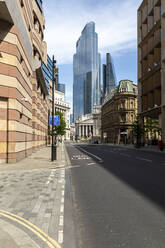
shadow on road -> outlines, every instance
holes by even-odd
[[[103,163],[100,163],[100,167],[104,167],[108,172],[113,174],[125,183],[141,193],[143,195],[163,209],[165,210],[165,165],[164,167],[157,164],[153,164],[142,161],[136,160],[133,156],[132,160],[125,157],[122,157],[117,154],[102,152],[102,158],[104,155],[104,159]],[[95,151],[94,146],[88,146],[88,151],[99,156]],[[83,153],[87,154],[81,150],[81,146],[84,150],[84,147],[79,145],[75,147]],[[95,162],[96,161],[99,164],[97,159],[91,156]],[[154,155],[159,158],[158,154]]]

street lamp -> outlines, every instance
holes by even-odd
[[[55,61],[54,56],[53,54],[52,63],[52,142],[51,157],[51,161],[57,160],[56,159],[56,129],[54,121],[54,116],[56,111],[55,110],[55,98],[54,94],[55,92],[55,85],[56,77],[55,73],[57,72],[55,72],[56,66],[56,59]],[[55,133],[55,140],[54,137],[54,131]]]

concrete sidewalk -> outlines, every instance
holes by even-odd
[[[15,175],[15,180],[18,180],[17,175],[26,173],[39,173],[35,171],[40,171],[45,174],[45,177],[49,175],[52,170],[65,167],[67,165],[66,156],[65,144],[60,143],[57,147],[57,160],[52,162],[51,161],[51,147],[46,147],[39,150],[35,152],[28,157],[15,164],[0,164],[0,175],[6,175],[11,174]],[[34,242],[32,238],[26,232],[22,231],[14,226],[9,222],[4,219],[2,214],[0,212],[0,248],[26,248],[33,247],[31,248],[48,247],[46,246],[41,246]],[[48,187],[48,191],[51,192],[51,198],[54,193],[58,192],[59,188],[57,183],[60,178],[60,170],[57,174],[55,174],[55,181],[53,188],[56,187],[56,191],[50,191],[50,188],[53,183],[54,182],[50,182],[50,184],[43,187]],[[6,201],[6,206],[4,209],[5,203],[4,201],[0,206],[3,210],[9,211],[7,206],[9,201],[7,197],[5,197]],[[14,187],[10,193],[10,198],[16,198],[15,190],[17,189]],[[56,208],[58,207],[58,202],[59,196],[57,195],[55,200]],[[1,184],[2,189],[7,188],[5,184],[1,180]],[[6,182],[11,182],[8,177]],[[25,186],[25,194],[28,193]],[[45,192],[45,197],[49,198],[48,197]],[[24,209],[25,213],[28,209]],[[45,216],[49,215],[46,212]],[[45,198],[44,200],[41,202],[45,202]],[[49,200],[48,203],[50,205]],[[37,196],[41,197],[40,195]],[[29,174],[32,175],[34,174]],[[42,225],[41,228],[42,230]]]
[[[1,164],[0,165],[0,171],[7,170],[23,170],[40,169],[56,167],[57,165],[57,167],[66,161],[66,158],[65,145],[60,143],[57,146],[57,160],[51,161],[51,146],[46,147],[42,148],[37,151],[36,151],[29,156],[16,163],[8,164],[5,163]]]

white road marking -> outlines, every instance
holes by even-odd
[[[62,190],[62,196],[64,196],[65,192],[66,191]]]
[[[95,163],[88,163],[88,165],[95,165]]]
[[[61,244],[63,243],[63,238],[64,234],[63,230],[64,224],[64,204],[65,198],[64,200],[65,192],[65,170],[63,169],[60,174],[61,178],[62,179],[58,181],[64,184],[61,185],[61,200],[60,211],[59,224],[58,239],[58,243]]]
[[[148,162],[152,162],[152,160],[147,159],[139,157],[136,157],[136,159]]]
[[[124,153],[118,153],[121,155],[126,157],[130,157],[132,156]]]
[[[63,226],[64,222],[64,216],[62,215],[60,215],[59,226]]]
[[[80,148],[77,148],[88,154],[96,158],[97,160],[101,161],[103,160],[99,157],[87,151],[82,148],[78,147]]]
[[[62,213],[64,213],[64,204],[61,204],[60,211]]]
[[[64,179],[59,179],[58,182],[61,183],[65,183],[65,179],[63,178]]]
[[[60,230],[58,233],[58,243],[61,244],[63,243],[63,230]]]

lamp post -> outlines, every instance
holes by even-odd
[[[55,109],[55,94],[54,96],[55,90],[55,83],[56,79],[55,75],[56,61],[54,58],[54,54],[52,60],[52,142],[51,157],[51,161],[57,160],[56,159],[56,130],[54,121]],[[55,133],[55,140],[54,137],[54,131]]]

